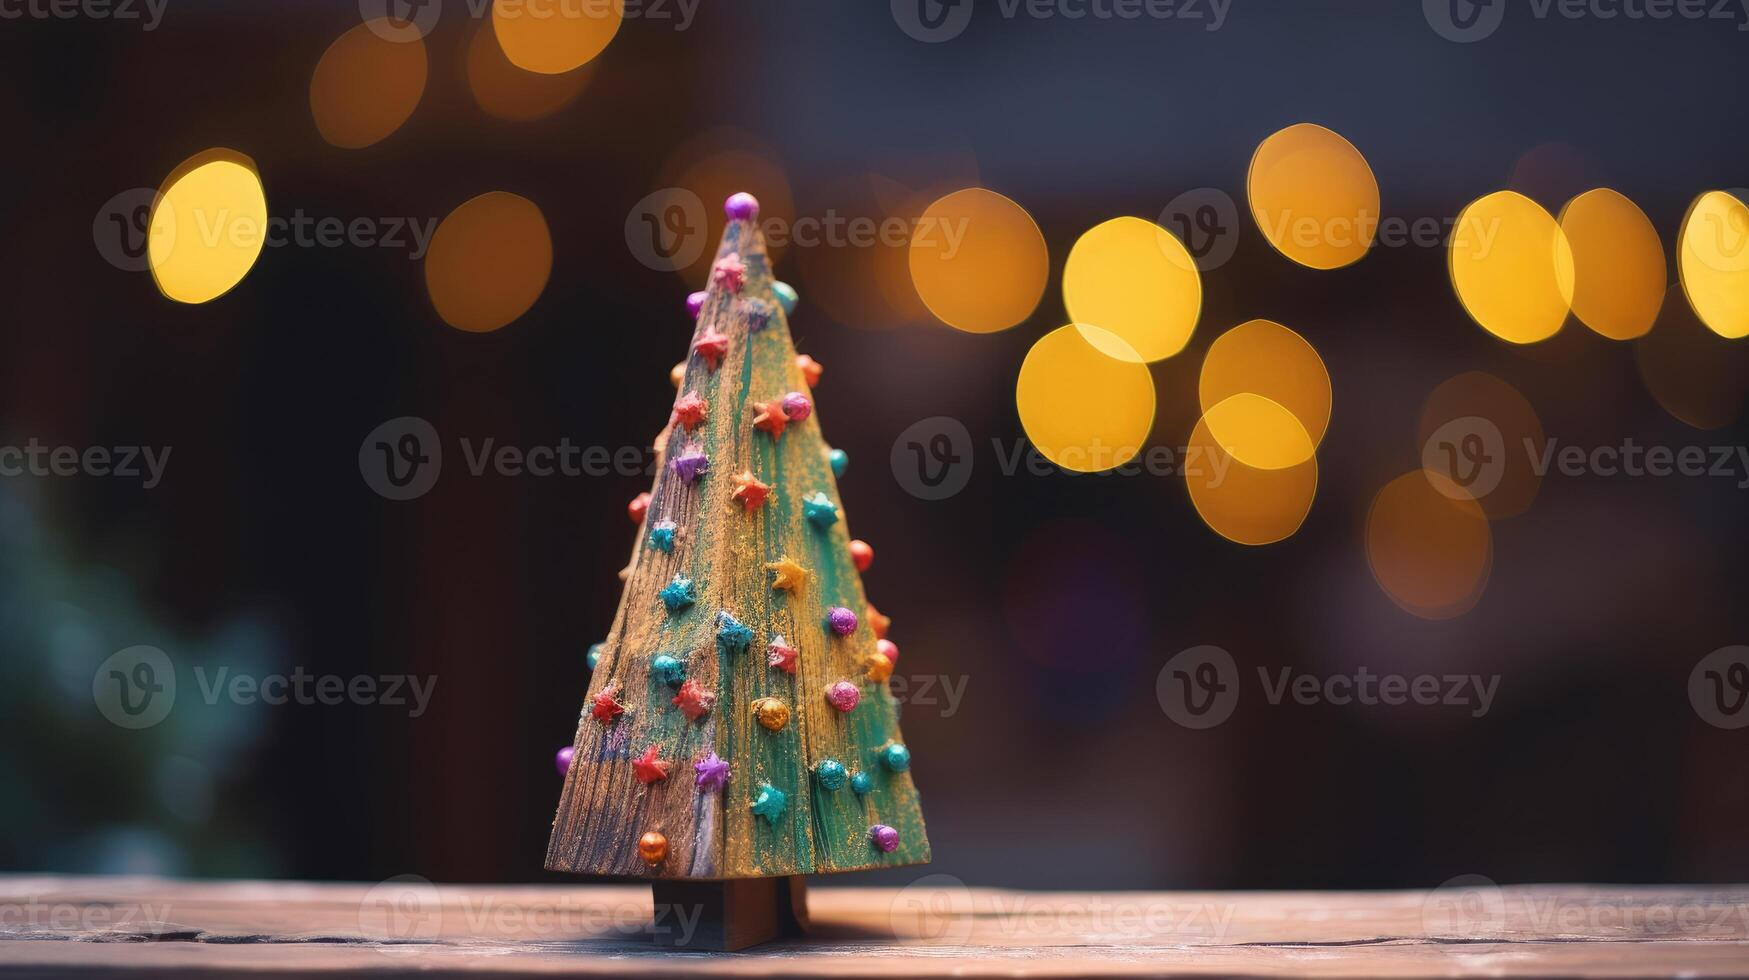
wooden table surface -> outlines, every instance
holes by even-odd
[[[406,878],[376,885],[161,880],[148,878],[0,876],[0,970],[37,976],[111,975],[128,970],[174,976],[270,973],[285,976],[327,976],[347,972],[438,977],[719,975],[776,977],[1091,976],[1749,976],[1749,886],[1665,887],[1533,886],[1498,888],[1483,880],[1461,881],[1428,892],[1112,893],[1024,892],[970,888],[945,875],[923,875],[906,889],[813,888],[810,895],[811,935],[728,955],[659,951],[647,934],[653,914],[647,886],[447,886]],[[686,909],[664,915],[668,927],[684,927]]]

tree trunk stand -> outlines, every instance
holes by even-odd
[[[660,879],[652,882],[654,910],[650,933],[656,945],[672,948],[712,951],[734,951],[787,936],[799,936],[805,932],[807,924],[805,876],[717,880]]]

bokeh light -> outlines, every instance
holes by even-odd
[[[255,264],[265,243],[269,217],[264,189],[254,162],[244,154],[225,148],[213,148],[191,157],[172,171],[162,186],[149,220],[148,258],[154,281],[167,299],[198,305],[221,296],[239,283]]]
[[[1733,339],[1749,336],[1749,206],[1732,194],[1713,190],[1700,196],[1692,205],[1682,224],[1679,248],[1679,269],[1682,287],[1701,322],[1720,336]]]
[[[1151,372],[1121,339],[1097,328],[1068,326],[1050,332],[1033,345],[1022,364],[1016,387],[1016,405],[1027,436],[1040,453],[1059,466],[1075,472],[1098,472],[1119,466],[1138,454],[1148,438],[1156,411],[1155,391]]]
[[[1453,230],[1449,250],[1449,270],[1455,291],[1469,315],[1492,334],[1512,343],[1527,344],[1544,340],[1558,332],[1571,310],[1575,289],[1574,255],[1559,224],[1546,210],[1527,197],[1509,190],[1484,196],[1464,209]]]
[[[1000,194],[975,186],[947,194],[929,205],[916,223],[909,250],[909,271],[918,295],[936,317],[951,327],[976,334],[1006,330],[1030,317],[1043,294],[1050,269],[1047,246],[1034,220],[1019,204]]]
[[[1319,270],[1337,269],[1364,258],[1378,230],[1381,197],[1376,179],[1365,157],[1344,137],[1320,125],[1301,123],[1276,132],[1261,143],[1251,161],[1247,185],[1251,212],[1266,240],[1291,261]]]
[[[1572,199],[1562,210],[1559,222],[1572,250],[1575,269],[1575,285],[1572,310],[1577,319],[1599,334],[1618,341],[1641,337],[1653,327],[1665,297],[1668,274],[1665,252],[1653,225],[1640,208],[1622,194],[1607,188],[1595,188]]]
[[[745,191],[754,195],[760,203],[759,225],[782,233],[767,237],[768,254],[774,267],[786,253],[797,226],[795,197],[785,169],[772,147],[743,130],[716,127],[689,140],[670,155],[659,171],[655,188],[680,188],[700,213],[687,217],[685,226],[678,231],[685,239],[674,243],[671,254],[697,253],[689,263],[676,258],[679,273],[691,289],[703,287],[726,223],[722,203],[733,193]]]
[[[1178,353],[1190,340],[1202,308],[1202,287],[1199,273],[1190,254],[1175,236],[1149,221],[1133,217],[1121,217],[1099,224],[1082,235],[1070,252],[1064,272],[1064,300],[1072,321],[1083,328],[1098,328],[1122,339],[1142,361],[1151,363]]]
[[[1321,443],[1329,423],[1332,406],[1331,380],[1321,357],[1305,339],[1291,329],[1271,321],[1258,319],[1237,326],[1217,338],[1207,352],[1199,379],[1199,405],[1205,414],[1226,400],[1243,393],[1259,395],[1293,414],[1313,449]],[[1213,434],[1230,450],[1237,451],[1225,436],[1222,425],[1215,425]],[[1241,452],[1240,458],[1253,465],[1260,465]],[[1295,465],[1303,460],[1295,459],[1283,465]]]
[[[1303,524],[1313,504],[1319,477],[1317,458],[1308,452],[1302,462],[1285,468],[1268,469],[1247,465],[1221,444],[1214,435],[1206,415],[1193,428],[1181,466],[1194,509],[1211,530],[1230,541],[1253,547],[1276,543],[1293,535]],[[1276,418],[1277,424],[1299,428],[1299,422],[1284,408]],[[1228,407],[1240,399],[1259,396],[1237,396],[1221,404]],[[1308,445],[1311,439],[1300,428],[1300,438]]]
[[[1723,338],[1702,323],[1690,305],[1673,296],[1665,305],[1652,332],[1634,342],[1635,360],[1645,388],[1667,413],[1686,424],[1702,430],[1719,429],[1742,417],[1745,401],[1749,396],[1749,344]]]
[[[559,74],[546,74],[527,71],[510,62],[499,45],[496,34],[488,25],[481,25],[474,32],[468,46],[465,68],[470,90],[477,105],[491,116],[514,121],[529,121],[550,115],[572,102],[586,86],[595,71],[592,65]]]
[[[799,281],[808,283],[808,305],[841,324],[862,329],[888,329],[902,324],[925,322],[929,315],[912,286],[908,262],[910,248],[909,231],[930,201],[877,174],[858,174],[836,178],[819,190],[823,199],[832,201],[835,213],[855,216],[860,222],[854,247],[799,247],[793,253],[799,265]]]
[[[601,53],[618,33],[624,17],[624,4],[619,2],[580,2],[576,0],[494,0],[492,7],[492,26],[504,54],[514,65],[528,71],[546,74],[562,74],[583,66]]]
[[[1511,518],[1529,510],[1540,488],[1539,462],[1546,446],[1545,432],[1535,409],[1520,391],[1499,377],[1483,372],[1462,372],[1439,385],[1426,399],[1417,429],[1423,468],[1444,477],[1466,497],[1476,500],[1491,519]]]
[[[323,139],[337,147],[355,149],[372,145],[394,133],[411,115],[421,100],[427,81],[428,65],[425,43],[417,37],[401,42],[391,40],[373,23],[362,23],[346,31],[325,50],[314,70],[310,84],[310,103],[315,124]]]
[[[495,190],[466,201],[444,218],[433,235],[425,261],[426,285],[438,315],[449,325],[468,332],[486,332],[502,328],[526,312],[541,295],[550,275],[553,257],[550,233],[542,212],[533,202],[514,194]]]
[[[1382,590],[1400,607],[1418,617],[1432,620],[1451,619],[1473,609],[1486,587],[1492,564],[1492,531],[1482,507],[1443,475],[1418,469],[1398,477],[1381,489],[1371,504],[1365,528],[1366,553],[1371,571]]]
[[[1257,469],[1276,470],[1293,467],[1313,457],[1316,447],[1306,429],[1293,412],[1269,398],[1253,393],[1232,394],[1203,413],[1202,421],[1217,444],[1241,463]]]

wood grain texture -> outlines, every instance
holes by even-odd
[[[433,977],[531,976],[994,977],[1203,976],[1308,977],[1713,977],[1749,975],[1749,887],[1524,886],[1500,889],[1477,920],[1455,930],[1442,892],[1300,893],[1044,893],[966,888],[945,875],[927,875],[904,889],[810,889],[811,935],[731,955],[664,951],[650,935],[653,914],[649,886],[390,886],[247,882],[177,882],[140,878],[0,877],[0,969],[32,976],[101,976],[154,971],[163,976],[235,975],[326,976],[347,973]]]
[[[607,727],[591,718],[585,702],[548,850],[546,866],[553,870],[641,877],[737,878],[832,872],[923,863],[931,856],[912,775],[882,768],[876,752],[901,737],[897,703],[884,683],[867,682],[863,662],[875,649],[862,582],[848,551],[849,521],[831,468],[819,408],[775,437],[752,426],[757,407],[793,391],[808,392],[759,232],[750,221],[730,221],[716,257],[738,256],[747,270],[740,294],[713,282],[692,340],[714,330],[728,337],[728,351],[716,369],[692,352],[676,400],[693,393],[709,402],[709,417],[693,432],[673,423],[665,432],[650,506],[635,545],[622,599],[589,688],[589,699],[613,687],[628,711]],[[675,687],[651,674],[651,660],[662,653],[686,661],[686,676],[718,695],[714,710],[691,722],[671,702]],[[823,788],[810,773],[825,758],[870,775],[875,785],[867,795]],[[720,794],[696,790],[692,764],[711,750],[731,764],[732,776]],[[744,653],[725,652],[716,642],[720,611],[754,630],[754,641]],[[750,513],[732,498],[735,477],[745,471],[774,488],[763,506]],[[773,588],[768,562],[795,559],[808,570],[806,585],[794,593]],[[668,779],[645,785],[635,778],[632,761],[652,745],[672,768]],[[790,722],[776,732],[756,724],[751,705],[763,697],[779,698],[790,710]],[[687,609],[671,613],[657,596],[679,574],[692,580],[698,599]],[[853,711],[842,714],[825,701],[825,687],[842,679],[860,683],[862,699]],[[765,648],[779,634],[801,653],[794,676],[767,666]],[[764,783],[786,794],[787,807],[775,823],[754,814],[749,807]],[[805,516],[804,497],[823,492],[840,513],[835,525],[816,528]],[[652,830],[668,837],[669,855],[653,868],[635,850],[639,837]],[[670,465],[676,455],[706,453],[710,469],[694,482],[685,481]],[[838,605],[860,616],[856,632],[840,639],[826,627],[827,612]],[[889,854],[873,847],[868,830],[876,823],[898,828],[901,846]],[[670,520],[677,528],[671,552],[652,546],[647,531]]]

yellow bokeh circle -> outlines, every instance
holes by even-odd
[[[1033,345],[1022,364],[1016,387],[1016,405],[1027,437],[1046,458],[1067,470],[1097,473],[1123,464],[1139,454],[1152,428],[1156,409],[1155,390],[1151,373],[1120,338],[1095,328],[1069,325],[1050,332]],[[1113,356],[1110,351],[1127,351],[1129,356]]]
[[[492,0],[492,25],[504,55],[515,65],[525,70],[545,74],[560,74],[579,68],[599,55],[619,32],[624,16],[624,0]]]
[[[443,219],[432,237],[424,266],[427,288],[438,315],[451,326],[469,332],[486,332],[502,328],[526,312],[541,295],[550,275],[553,258],[551,236],[542,212],[533,202],[512,193],[493,190],[465,202]]]
[[[1193,428],[1181,465],[1193,508],[1212,531],[1233,542],[1250,546],[1268,545],[1289,538],[1302,526],[1313,504],[1320,476],[1316,457],[1308,452],[1300,463],[1282,468],[1262,468],[1245,464],[1216,437],[1206,415]],[[1291,414],[1282,411],[1276,422],[1298,428]],[[1230,408],[1217,407],[1216,418]],[[1230,407],[1238,398],[1221,403]],[[1301,428],[1300,439],[1307,439]]]
[[[1702,194],[1689,209],[1680,231],[1679,269],[1682,286],[1696,314],[1708,328],[1723,337],[1733,339],[1749,336],[1749,205],[1734,195],[1719,190]]]
[[[1273,321],[1258,319],[1236,326],[1215,340],[1204,359],[1199,382],[1199,404],[1204,414],[1237,395],[1248,393],[1260,396],[1292,414],[1313,449],[1322,442],[1332,411],[1332,383],[1323,361],[1314,348],[1298,333]],[[1221,426],[1216,426],[1214,434],[1231,449]],[[1297,459],[1283,465],[1298,464]]]
[[[1514,191],[1500,191],[1483,197],[1465,208],[1454,227],[1448,251],[1449,270],[1455,291],[1469,315],[1487,331],[1510,343],[1527,344],[1545,340],[1559,331],[1572,308],[1575,292],[1574,254],[1559,223],[1541,205]]]
[[[1122,340],[1141,361],[1151,363],[1178,353],[1190,340],[1202,308],[1202,285],[1194,260],[1177,237],[1149,221],[1133,217],[1121,217],[1104,222],[1085,232],[1072,248],[1065,267],[1063,286],[1065,305],[1076,326],[1098,328]],[[1102,342],[1090,333],[1089,341]]]
[[[1652,329],[1665,298],[1668,276],[1665,252],[1653,225],[1641,209],[1619,192],[1600,187],[1577,196],[1562,209],[1559,222],[1572,250],[1575,269],[1574,315],[1594,332],[1614,340],[1627,340],[1642,336]]]
[[[1479,600],[1489,578],[1493,556],[1491,527],[1482,507],[1461,488],[1440,473],[1418,469],[1396,478],[1377,494],[1368,513],[1365,530],[1366,553],[1370,569],[1382,590],[1403,609],[1418,617],[1437,620],[1453,618],[1471,610]]]
[[[1050,270],[1047,246],[1034,220],[1020,205],[1000,194],[976,186],[948,194],[928,205],[913,229],[908,251],[909,274],[917,293],[932,314],[951,327],[973,333],[988,333],[1014,327],[1032,314],[1044,292]]]
[[[1266,240],[1291,261],[1319,270],[1336,269],[1356,262],[1365,256],[1377,232],[1380,213],[1380,191],[1371,167],[1358,149],[1342,136],[1320,125],[1301,123],[1276,132],[1260,144],[1251,161],[1247,184],[1251,212]]]
[[[335,146],[352,149],[373,145],[396,131],[412,115],[426,88],[428,69],[425,45],[417,36],[405,41],[390,40],[388,34],[375,22],[359,24],[341,35],[324,51],[313,72],[310,85],[310,102],[314,121],[323,139]]]
[[[155,283],[166,298],[189,304],[203,303],[223,295],[240,282],[257,261],[269,231],[269,215],[264,190],[253,160],[227,148],[214,148],[193,156],[175,168],[162,186],[149,220],[148,260]]]
[[[500,48],[495,32],[488,25],[476,30],[469,42],[466,54],[465,70],[470,90],[476,103],[491,116],[514,121],[528,121],[552,114],[571,102],[584,88],[595,70],[591,65],[561,74],[546,74],[527,71],[511,63]]]
[[[1293,412],[1271,399],[1254,393],[1244,392],[1226,398],[1205,412],[1202,421],[1215,441],[1238,461],[1255,469],[1278,470],[1296,466],[1313,457],[1316,447],[1306,429]]]

